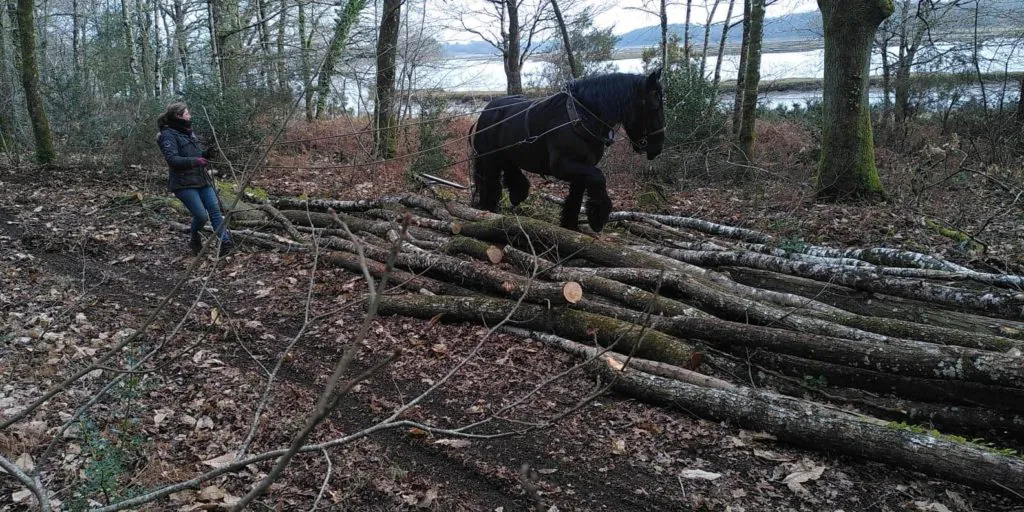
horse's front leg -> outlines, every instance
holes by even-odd
[[[607,192],[606,180],[602,171],[594,166],[568,161],[564,161],[562,167],[565,172],[565,178],[570,181],[570,190],[562,212],[562,226],[571,229],[576,229],[584,191],[587,196],[587,220],[592,230],[599,233],[607,222],[613,207],[612,202]]]

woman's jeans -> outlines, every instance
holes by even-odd
[[[224,219],[220,209],[218,198],[214,188],[210,186],[200,188],[193,188],[181,189],[174,191],[175,196],[182,202],[192,215],[191,230],[192,235],[196,235],[205,225],[207,221],[211,221],[213,228],[221,237],[223,241],[231,240],[227,229],[223,224]]]

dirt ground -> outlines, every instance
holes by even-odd
[[[528,510],[535,505],[527,489],[536,488],[546,510],[845,511],[1024,511],[1024,502],[886,465],[794,448],[761,435],[606,393],[549,427],[523,435],[459,441],[413,429],[385,431],[329,452],[299,455],[261,503],[276,510],[308,510],[320,493],[321,510]],[[316,265],[310,255],[282,254],[245,247],[219,264],[207,260],[157,320],[140,346],[110,362],[121,365],[162,343],[167,343],[145,372],[126,380],[63,434],[57,429],[111,372],[91,375],[0,436],[0,452],[13,459],[30,452],[62,504],[76,505],[76,491],[92,488],[97,504],[194,476],[216,463],[211,461],[239,447],[247,434],[269,370],[309,316],[329,315],[311,324],[284,363],[249,453],[286,446],[362,320],[365,286],[356,274]],[[190,264],[185,235],[168,228],[167,221],[187,222],[186,217],[153,201],[165,197],[163,169],[111,170],[65,167],[58,169],[0,168],[0,415],[13,412],[141,325]],[[974,182],[934,191],[923,206],[901,201],[875,206],[814,205],[799,187],[767,182],[759,191],[714,185],[688,187],[664,200],[667,211],[764,230],[780,237],[833,245],[931,247],[957,263],[1022,272],[1023,210],[1014,208],[1012,196]],[[400,317],[376,318],[356,360],[365,369],[395,350],[399,358],[356,388],[313,439],[326,440],[359,431],[438,381],[480,342],[485,331],[477,325],[437,324]],[[539,343],[497,334],[444,386],[411,410],[406,417],[450,429],[468,424],[534,390],[538,382],[573,367],[573,358]],[[506,415],[506,420],[482,426],[476,434],[497,434],[556,417],[592,392],[599,383],[578,369],[552,382]],[[315,178],[280,172],[255,182],[272,194],[316,193],[335,198],[373,197],[398,189],[400,180],[387,183],[340,174]],[[245,493],[272,465],[265,462],[156,502],[144,510],[211,510]],[[985,255],[928,228],[923,217],[945,218],[967,227],[1005,209],[976,237],[990,246]],[[0,479],[0,510],[20,510],[27,502],[11,478]],[[618,174],[611,179],[620,208],[630,207],[639,192]],[[537,190],[561,193],[562,185],[537,181]],[[38,457],[55,436],[57,440],[48,458]]]

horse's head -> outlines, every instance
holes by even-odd
[[[665,129],[663,103],[663,88],[661,82],[662,69],[657,69],[645,77],[642,86],[636,87],[633,114],[624,127],[635,152],[640,153],[646,153],[648,159],[653,160],[663,151]]]

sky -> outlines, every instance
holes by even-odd
[[[652,9],[658,9],[659,2],[655,0],[645,2],[641,0],[614,0],[614,6],[595,19],[595,25],[601,28],[612,27],[615,34],[621,34],[637,28],[660,24],[657,14],[647,14],[640,11],[646,2]],[[804,12],[817,9],[816,0],[778,0],[766,8],[766,17],[775,17],[796,12]],[[691,24],[705,24],[708,10],[715,4],[713,0],[706,1],[696,0],[692,3]],[[685,19],[685,1],[675,0],[667,7],[669,23],[683,23]],[[728,7],[728,0],[722,0],[715,14],[714,22],[720,22],[725,18]],[[742,0],[736,0],[732,17],[738,20],[742,10]]]
[[[658,9],[658,0],[581,0],[585,3],[592,3],[604,11],[595,18],[595,26],[599,28],[612,27],[615,34],[622,34],[634,29],[659,24],[658,15],[643,12],[645,3],[654,9]],[[797,12],[804,12],[818,9],[816,0],[777,0],[766,8],[766,17],[775,17]],[[702,24],[706,22],[707,13],[715,0],[693,0],[691,15],[691,24]],[[685,19],[685,2],[681,0],[669,0],[668,15],[670,23],[683,23]],[[441,29],[439,36],[445,42],[463,42],[480,39],[474,35],[448,29]],[[728,0],[721,0],[713,22],[721,22],[725,17],[728,6]],[[742,12],[742,0],[736,0],[732,19],[738,19]],[[466,4],[482,3],[481,0],[462,0]]]

